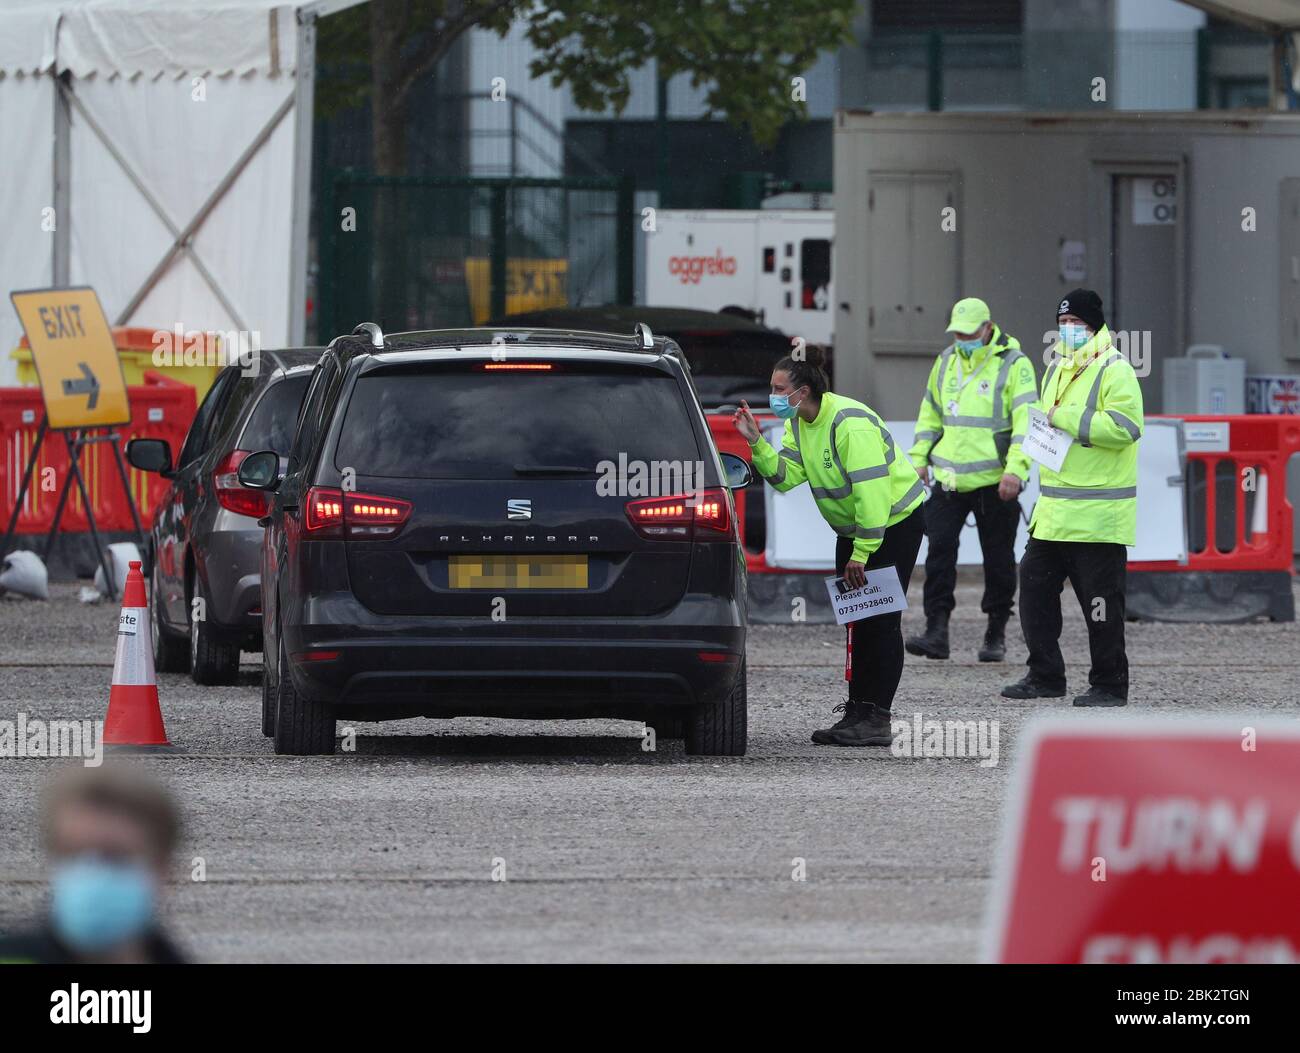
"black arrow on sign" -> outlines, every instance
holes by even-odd
[[[99,389],[99,384],[95,375],[86,362],[80,362],[79,367],[82,373],[82,377],[78,379],[63,379],[62,384],[62,391],[65,396],[79,395],[84,394],[88,396],[86,409],[91,410],[96,408]]]

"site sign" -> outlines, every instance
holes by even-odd
[[[124,375],[108,322],[94,290],[87,287],[18,291],[10,295],[23,326],[40,382],[50,429],[88,428],[129,423],[131,417]]]
[[[984,957],[997,963],[1300,963],[1300,745],[1300,725],[1269,719],[1106,717],[1087,712],[1074,719],[1044,718],[1028,726],[1017,748],[1017,768],[1007,801],[1000,864],[995,875]]]

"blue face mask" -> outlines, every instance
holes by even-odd
[[[967,357],[983,346],[983,342],[979,338],[975,338],[970,340],[954,340],[954,345],[960,353]]]
[[[1090,334],[1085,326],[1071,323],[1060,325],[1058,330],[1061,343],[1071,350],[1076,350],[1084,345],[1090,338]]]
[[[144,866],[108,862],[89,856],[75,858],[57,865],[52,876],[52,922],[58,937],[72,948],[85,952],[101,951],[140,935],[148,929],[154,917],[155,889],[152,874]]]
[[[793,418],[797,412],[798,404],[792,406],[789,400],[789,396],[772,394],[769,397],[769,405],[772,412],[781,419],[786,420]]]

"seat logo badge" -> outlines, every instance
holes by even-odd
[[[508,519],[513,520],[524,520],[531,519],[532,512],[530,499],[507,499],[507,511]]]

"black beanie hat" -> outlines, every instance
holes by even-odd
[[[1058,321],[1061,315],[1070,314],[1079,318],[1095,332],[1101,329],[1105,324],[1101,298],[1097,293],[1089,289],[1077,288],[1068,293],[1059,305],[1057,313]]]

